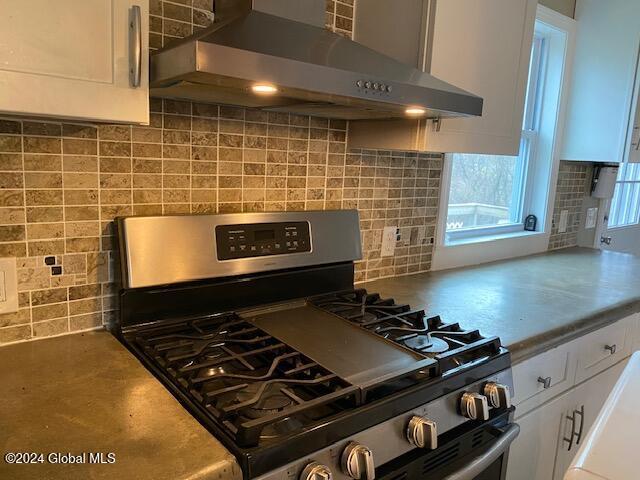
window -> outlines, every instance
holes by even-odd
[[[439,207],[438,225],[432,268],[436,270],[458,267],[547,251],[550,231],[560,152],[561,107],[568,94],[569,63],[575,42],[576,21],[538,4],[536,17],[520,142],[521,146],[517,157],[471,154],[450,154],[445,157],[442,179],[442,201]],[[524,220],[532,213],[537,219],[535,232],[524,231]]]
[[[612,201],[608,223],[609,227],[619,227],[633,225],[640,223],[640,163],[622,163],[620,167]]]
[[[535,152],[539,134],[541,101],[544,84],[543,70],[546,41],[542,33],[536,32],[533,42],[526,96],[520,152],[518,156],[508,156],[473,154],[450,154],[451,174],[449,198],[446,222],[446,243],[461,239],[523,230],[524,217],[528,216],[531,193],[530,183],[533,177],[529,172]]]

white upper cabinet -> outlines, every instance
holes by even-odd
[[[519,149],[527,79],[537,2],[533,0],[487,0],[470,2],[466,0],[427,1],[410,0],[400,5],[383,0],[368,0],[359,4],[356,13],[354,32],[355,40],[402,61],[412,63],[442,80],[482,97],[484,101],[482,118],[443,118],[437,130],[429,120],[362,121],[350,122],[349,147],[515,155]],[[413,21],[400,22],[405,16]],[[383,6],[393,3],[395,8]]]
[[[564,131],[564,139],[560,159],[604,162],[639,161],[636,153],[629,155],[630,147],[635,149],[640,131],[633,131],[637,98],[637,88],[634,84],[637,69],[638,49],[640,38],[640,0],[577,0],[576,7],[577,35],[572,77],[570,85]]]
[[[148,0],[0,0],[0,113],[141,124],[149,122],[148,55]]]

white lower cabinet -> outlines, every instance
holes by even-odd
[[[561,425],[558,440],[558,445],[553,478],[557,480],[562,480],[582,441],[595,421],[600,411],[626,365],[626,360],[613,366],[570,391],[570,403],[561,418]]]
[[[520,434],[510,448],[506,480],[561,480],[605,402],[625,367],[629,356],[640,344],[640,317],[633,315],[514,366],[513,371],[515,392],[513,397],[516,408],[515,421],[521,426]],[[604,349],[608,345],[616,345],[616,349]],[[549,379],[547,389],[543,384],[545,378]]]
[[[569,397],[571,392],[568,392],[549,402],[545,406],[532,411],[515,420],[521,428],[519,437],[513,443],[509,452],[507,475],[507,480],[549,480],[553,479],[555,457],[558,449],[558,441],[560,426],[563,416],[569,404]]]

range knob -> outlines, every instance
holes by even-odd
[[[305,467],[300,476],[300,480],[332,480],[333,476],[331,470],[327,466],[320,464],[316,462],[311,462]]]
[[[489,382],[484,386],[483,393],[487,398],[490,405],[494,408],[498,408],[507,409],[511,407],[511,400],[509,387],[505,385],[493,382]]]
[[[488,420],[489,416],[487,397],[477,393],[467,392],[462,395],[460,402],[460,409],[463,416],[473,420]]]
[[[375,470],[373,458],[373,455],[370,449],[355,442],[351,442],[344,450],[341,459],[342,470],[345,474],[356,480],[373,480],[375,477]]]
[[[413,445],[419,448],[436,449],[438,436],[437,431],[437,427],[435,422],[426,418],[418,416],[413,416],[409,422],[406,433],[408,441]]]

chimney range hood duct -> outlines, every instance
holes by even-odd
[[[306,5],[307,14],[314,11],[310,6],[319,3],[279,0],[216,0],[216,19],[211,27],[156,52],[151,57],[151,96],[181,99],[351,120],[405,117],[408,106],[424,109],[423,117],[478,116],[482,114],[482,98],[476,96],[319,26],[324,22],[324,0],[319,0],[322,11],[314,26],[297,20],[306,14],[299,5]],[[255,84],[265,84],[278,88],[273,95],[258,95],[251,90]],[[257,9],[267,5],[267,11],[281,13],[285,4],[289,5],[288,18],[267,13]]]

